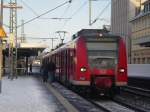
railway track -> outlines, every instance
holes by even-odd
[[[142,106],[143,105],[138,106],[140,105],[133,105],[137,103],[130,101],[132,97],[132,96],[128,98],[128,96],[123,94],[124,97],[120,96],[119,95],[112,100],[108,99],[109,98],[105,99],[103,97],[101,98],[96,98],[96,100],[92,98],[88,98],[82,95],[79,96],[75,93],[69,90],[63,86],[57,83],[54,83],[53,86],[56,89],[66,98],[67,98],[69,102],[73,104],[78,110],[82,112],[84,110],[86,110],[86,112],[98,112],[99,109],[103,111],[101,112],[147,112],[150,110],[146,108],[145,110]],[[140,99],[135,100],[133,99],[135,101],[140,101]],[[91,104],[95,105],[95,107],[91,105]],[[133,93],[132,94],[133,96]],[[129,101],[126,101],[127,100]],[[89,102],[91,103],[88,103]]]
[[[132,103],[128,103],[131,101],[127,102],[124,100],[123,101],[121,97],[118,97],[113,99],[114,101],[119,103],[119,104],[134,110],[134,111],[139,112],[147,112],[149,111],[143,108],[141,107],[143,106],[139,106]]]
[[[131,93],[132,94],[144,97],[149,98],[150,98],[150,90],[148,90],[136,87],[128,86],[120,89],[122,90],[122,91]]]
[[[150,90],[147,90],[140,88],[130,86],[126,86],[128,87],[121,88],[121,92],[119,96],[118,94],[116,97],[115,96],[113,100],[123,105],[133,109],[137,111],[144,112],[149,112],[150,110]]]
[[[58,83],[51,84],[56,88],[54,89],[57,89],[64,97],[68,99],[69,102],[73,104],[77,109],[78,107],[78,110],[82,112],[84,110],[86,112],[99,112],[97,111],[102,112],[135,112],[134,110],[127,107],[116,102],[109,99],[103,98],[102,99],[98,98],[97,99],[99,100],[95,100],[95,98],[87,98],[87,97],[84,93],[84,95],[74,93],[73,91],[69,90],[63,86]],[[93,103],[93,107],[92,105]]]
[[[88,97],[84,94],[85,95],[78,94],[82,97],[77,96],[77,94],[69,90],[63,86],[57,83],[56,83],[52,85],[59,90],[62,95],[63,93],[63,96],[67,98],[71,103],[72,101],[72,104],[76,106],[79,110],[80,111],[86,110],[86,112],[91,112],[89,111],[97,112],[98,110],[98,108],[103,111],[106,112],[148,112],[147,109],[139,108],[140,107],[136,105],[132,105],[134,104],[132,102],[130,106],[130,101],[127,102],[124,100],[129,98],[122,98],[122,96],[116,97],[112,100],[104,98],[99,98],[99,97],[95,99],[99,99],[97,100],[94,99],[96,98],[86,98]],[[89,101],[92,104],[87,103],[85,100]],[[96,108],[93,108],[93,106],[91,104],[95,105]],[[135,101],[137,101],[136,99]]]
[[[134,110],[130,109],[115,102],[110,100],[91,100],[90,102],[92,103],[103,110],[103,111],[108,112],[136,112]]]
[[[82,95],[81,96],[88,100],[88,101],[92,103],[101,109],[106,112],[150,112],[150,98],[149,101],[146,101],[147,98],[149,98],[149,90],[146,90],[138,88],[128,87],[128,90],[127,87],[122,92],[133,94],[131,95],[133,96],[128,96],[128,95],[123,93],[123,98],[121,95],[117,95],[117,97],[115,97],[111,100],[102,100],[103,98],[100,100],[95,100],[89,99],[87,98]],[[134,91],[135,90],[137,91]]]

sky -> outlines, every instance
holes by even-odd
[[[55,41],[54,42],[54,46],[58,45],[60,42],[60,38],[58,34],[55,32],[60,31],[65,31],[67,32],[65,36],[64,42],[67,42],[71,40],[71,36],[80,30],[86,28],[91,28],[93,29],[102,28],[103,25],[110,25],[111,10],[111,6],[110,4],[111,0],[98,0],[92,1],[91,9],[92,14],[91,18],[93,22],[97,17],[100,18],[91,26],[89,26],[89,0],[72,0],[72,2],[71,3],[67,3],[64,5],[54,10],[38,19],[36,19],[33,21],[29,23],[24,25],[24,31],[28,42],[41,42],[46,44],[51,47],[51,42],[50,40],[40,39],[34,39],[34,40],[28,37],[48,38],[59,38]],[[18,5],[23,7],[22,9],[18,9],[17,14],[17,24],[19,25],[21,24],[21,20],[23,20],[26,22],[31,19],[37,17],[37,15],[43,14],[44,13],[49,10],[53,9],[58,6],[67,1],[69,0],[17,0]],[[4,24],[9,25],[9,9],[4,9]],[[44,18],[72,18],[70,19],[46,19]],[[21,33],[21,29],[19,26],[18,31],[18,37],[20,37]],[[9,0],[4,0],[4,4],[8,4]],[[4,27],[7,33],[8,32],[9,34],[9,29],[6,27]],[[98,16],[101,12],[103,12],[99,17]],[[108,6],[104,11],[104,9],[108,4]],[[63,36],[63,34],[60,35]]]

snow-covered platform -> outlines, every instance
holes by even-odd
[[[2,92],[0,95],[0,112],[66,112],[66,110],[64,107],[57,99],[46,87],[43,83],[36,78],[31,76],[26,76],[22,77],[18,77],[18,79],[11,80],[6,77],[3,77],[2,84]]]

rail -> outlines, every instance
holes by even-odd
[[[139,88],[137,87],[127,86],[120,89],[123,91],[128,92],[132,94],[133,94],[144,97],[150,98],[150,90]]]

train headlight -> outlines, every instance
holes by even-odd
[[[121,73],[124,73],[125,71],[126,70],[122,68],[118,71]]]
[[[102,37],[104,35],[100,33],[99,36]]]
[[[81,67],[80,70],[82,72],[86,72],[86,68],[85,67]]]

